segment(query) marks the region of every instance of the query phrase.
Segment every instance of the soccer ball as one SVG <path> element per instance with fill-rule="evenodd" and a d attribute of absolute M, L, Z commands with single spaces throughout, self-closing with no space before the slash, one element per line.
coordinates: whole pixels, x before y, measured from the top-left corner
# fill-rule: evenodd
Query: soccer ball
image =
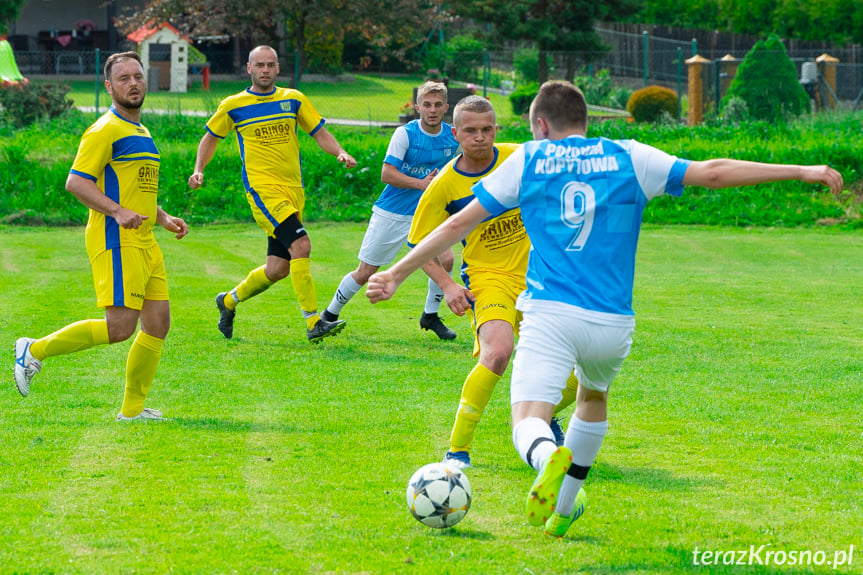
<path fill-rule="evenodd" d="M 465 517 L 471 505 L 471 488 L 467 477 L 461 470 L 443 463 L 431 463 L 420 468 L 411 477 L 407 487 L 407 504 L 413 516 L 424 525 L 434 528 L 446 528 L 455 525 Z"/>

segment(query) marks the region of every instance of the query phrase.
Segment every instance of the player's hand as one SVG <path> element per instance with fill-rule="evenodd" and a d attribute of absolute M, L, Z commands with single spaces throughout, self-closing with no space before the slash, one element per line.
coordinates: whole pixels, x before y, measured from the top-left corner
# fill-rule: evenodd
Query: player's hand
<path fill-rule="evenodd" d="M 388 270 L 373 274 L 369 279 L 366 291 L 366 295 L 372 304 L 376 303 L 380 301 L 390 299 L 398 288 L 399 282 L 396 281 L 391 272 Z"/>
<path fill-rule="evenodd" d="M 199 172 L 195 172 L 189 177 L 188 184 L 191 189 L 196 189 L 202 186 L 204 177 L 203 173 Z"/>
<path fill-rule="evenodd" d="M 832 193 L 837 196 L 841 193 L 844 185 L 843 178 L 839 172 L 825 165 L 818 166 L 804 166 L 801 180 L 810 183 L 819 183 L 829 187 Z"/>
<path fill-rule="evenodd" d="M 438 172 L 438 168 L 436 168 L 431 172 L 424 178 L 420 180 L 421 185 L 418 189 L 425 191 Z"/>
<path fill-rule="evenodd" d="M 138 229 L 149 216 L 139 214 L 131 210 L 121 207 L 120 206 L 116 213 L 111 215 L 119 226 L 128 229 Z"/>
<path fill-rule="evenodd" d="M 159 223 L 168 231 L 175 233 L 175 238 L 179 240 L 186 236 L 188 233 L 188 227 L 186 223 L 182 218 L 166 215 L 163 221 Z"/>
<path fill-rule="evenodd" d="M 475 296 L 468 289 L 453 282 L 453 284 L 444 289 L 444 297 L 447 304 L 451 311 L 458 316 L 463 316 L 467 311 L 471 309 L 471 304 L 476 301 Z"/>
<path fill-rule="evenodd" d="M 341 152 L 337 157 L 338 161 L 344 164 L 345 168 L 349 169 L 354 168 L 357 164 L 356 160 L 352 156 L 346 152 Z"/>

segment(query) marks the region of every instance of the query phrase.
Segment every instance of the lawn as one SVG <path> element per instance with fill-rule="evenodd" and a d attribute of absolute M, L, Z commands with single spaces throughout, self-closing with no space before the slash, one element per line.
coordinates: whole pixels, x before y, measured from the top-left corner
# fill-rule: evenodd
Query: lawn
<path fill-rule="evenodd" d="M 634 304 L 639 318 L 632 352 L 612 390 L 610 433 L 587 482 L 588 510 L 563 539 L 548 538 L 522 517 L 523 498 L 534 476 L 511 447 L 506 373 L 478 429 L 469 476 L 475 498 L 469 515 L 455 528 L 435 532 L 412 519 L 405 505 L 405 486 L 413 471 L 444 453 L 463 378 L 473 365 L 469 322 L 445 315 L 460 337 L 441 343 L 416 326 L 426 290 L 422 275 L 412 275 L 394 300 L 372 307 L 360 296 L 345 309 L 346 332 L 317 346 L 309 345 L 289 281 L 240 306 L 234 339 L 225 341 L 216 329 L 215 293 L 231 287 L 262 260 L 266 242 L 253 223 L 195 228 L 182 242 L 158 233 L 169 271 L 174 322 L 147 405 L 163 409 L 171 421 L 117 423 L 128 342 L 47 360 L 27 399 L 18 396 L 11 375 L 15 338 L 42 335 L 75 320 L 98 317 L 81 228 L 0 228 L 0 288 L 3 294 L 0 340 L 8 355 L 6 389 L 0 396 L 0 573 L 633 573 L 863 573 L 860 482 L 863 465 L 863 308 L 859 305 L 863 235 L 857 232 L 648 226 L 642 233 Z M 322 305 L 345 273 L 354 267 L 364 224 L 312 223 L 313 269 Z M 736 552 L 761 548 L 778 553 L 767 565 L 704 567 L 705 551 Z M 823 565 L 791 565 L 788 558 L 806 551 Z M 846 565 L 827 565 L 845 552 Z"/>

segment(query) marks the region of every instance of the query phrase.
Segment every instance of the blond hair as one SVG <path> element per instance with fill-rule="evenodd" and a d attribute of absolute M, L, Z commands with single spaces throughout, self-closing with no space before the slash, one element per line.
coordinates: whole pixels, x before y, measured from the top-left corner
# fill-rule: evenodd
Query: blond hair
<path fill-rule="evenodd" d="M 471 95 L 461 99 L 456 105 L 453 114 L 453 123 L 457 126 L 460 122 L 460 117 L 463 112 L 482 113 L 490 113 L 495 114 L 495 110 L 489 100 L 477 95 Z"/>
<path fill-rule="evenodd" d="M 422 101 L 424 97 L 430 94 L 441 94 L 445 103 L 447 100 L 447 86 L 441 82 L 431 81 L 426 81 L 417 89 L 416 104 L 418 104 Z"/>

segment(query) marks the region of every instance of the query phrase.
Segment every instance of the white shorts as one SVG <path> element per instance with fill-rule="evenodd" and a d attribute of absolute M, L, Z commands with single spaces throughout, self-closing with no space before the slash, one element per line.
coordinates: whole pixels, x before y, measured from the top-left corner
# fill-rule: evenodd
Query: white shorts
<path fill-rule="evenodd" d="M 370 265 L 380 267 L 387 265 L 393 261 L 401 248 L 405 245 L 411 228 L 412 219 L 390 217 L 373 210 L 357 259 Z"/>
<path fill-rule="evenodd" d="M 533 311 L 524 313 L 514 359 L 511 386 L 511 404 L 526 401 L 537 401 L 557 405 L 560 401 L 568 378 L 574 369 L 580 385 L 588 389 L 604 392 L 608 389 L 631 348 L 633 328 L 598 324 L 563 314 Z"/>

